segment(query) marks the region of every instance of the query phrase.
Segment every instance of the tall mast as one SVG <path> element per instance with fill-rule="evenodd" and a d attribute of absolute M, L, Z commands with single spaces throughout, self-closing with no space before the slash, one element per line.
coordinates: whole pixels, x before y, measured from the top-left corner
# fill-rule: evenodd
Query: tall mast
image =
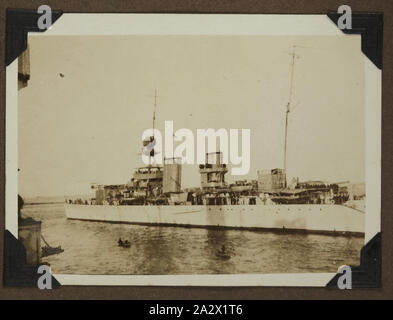
<path fill-rule="evenodd" d="M 154 103 L 153 118 L 153 138 L 154 136 L 155 123 L 156 115 L 157 99 L 157 89 L 155 89 Z"/>
<path fill-rule="evenodd" d="M 155 148 L 154 150 L 155 142 L 155 138 L 154 134 L 155 126 L 156 115 L 157 99 L 158 95 L 157 94 L 157 89 L 155 89 L 154 101 L 153 116 L 152 122 L 153 128 L 153 132 L 151 136 L 143 141 L 143 147 L 148 149 L 143 149 L 148 152 L 149 152 L 149 166 L 153 165 L 152 164 L 152 158 L 154 157 L 155 153 Z"/>
<path fill-rule="evenodd" d="M 155 137 L 154 136 L 155 124 L 156 116 L 157 98 L 157 89 L 155 89 L 154 101 L 153 116 L 153 135 L 150 140 L 150 142 L 154 142 Z M 154 147 L 154 145 L 151 151 L 150 150 L 149 161 L 149 165 L 152 165 L 152 157 L 154 157 L 155 152 Z"/>
<path fill-rule="evenodd" d="M 295 65 L 295 56 L 296 58 L 295 50 L 296 46 L 295 45 L 293 46 L 292 57 L 291 74 L 290 79 L 290 83 L 289 98 L 286 109 L 285 133 L 284 152 L 284 172 L 286 175 L 287 163 L 287 150 L 288 130 L 288 120 L 292 98 L 293 88 L 294 69 Z"/>

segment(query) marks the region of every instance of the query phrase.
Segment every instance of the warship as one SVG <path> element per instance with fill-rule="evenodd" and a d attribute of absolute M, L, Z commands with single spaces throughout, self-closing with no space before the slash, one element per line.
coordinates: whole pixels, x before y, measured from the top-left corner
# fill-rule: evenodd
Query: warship
<path fill-rule="evenodd" d="M 200 187 L 182 189 L 182 162 L 180 158 L 164 158 L 163 166 L 155 164 L 149 160 L 154 158 L 155 148 L 148 149 L 149 164 L 136 169 L 127 183 L 122 184 L 104 185 L 95 184 L 91 186 L 95 191 L 95 197 L 84 200 L 80 199 L 72 200 L 66 199 L 65 210 L 68 219 L 74 219 L 105 222 L 171 226 L 217 228 L 259 229 L 270 230 L 358 235 L 364 236 L 365 211 L 353 206 L 353 198 L 348 181 L 331 183 L 323 181 L 301 181 L 297 178 L 287 185 L 286 164 L 287 130 L 289 108 L 288 104 L 286 116 L 284 156 L 284 168 L 257 171 L 257 180 L 240 180 L 230 184 L 226 182 L 225 176 L 228 171 L 227 164 L 222 162 L 223 156 L 221 151 L 206 153 L 205 163 L 199 165 Z M 154 135 L 142 141 L 145 148 L 154 142 Z M 154 129 L 155 111 L 154 106 L 153 123 Z"/>
<path fill-rule="evenodd" d="M 68 219 L 73 219 L 119 223 L 171 226 L 215 228 L 235 228 L 240 229 L 286 231 L 355 235 L 364 236 L 365 228 L 365 205 L 358 206 L 354 205 L 354 197 L 348 181 L 341 182 L 309 181 L 300 182 L 298 178 L 287 184 L 286 167 L 288 124 L 292 92 L 292 84 L 295 56 L 295 50 L 293 53 L 289 100 L 286 106 L 285 119 L 284 167 L 258 171 L 256 180 L 240 180 L 230 184 L 225 181 L 225 175 L 228 171 L 227 166 L 222 160 L 222 152 L 206 153 L 205 163 L 199 165 L 200 187 L 181 189 L 182 166 L 180 159 L 174 158 L 164 159 L 163 165 L 155 165 L 149 160 L 149 164 L 136 169 L 127 183 L 119 185 L 93 185 L 96 197 L 86 200 L 66 200 L 65 211 Z M 154 135 L 143 141 L 143 146 L 154 145 Z M 154 130 L 157 99 L 157 92 L 154 100 L 153 123 Z M 154 158 L 154 147 L 148 150 L 149 159 Z M 358 200 L 364 204 L 364 199 Z"/>
<path fill-rule="evenodd" d="M 225 180 L 226 164 L 221 163 L 221 152 L 206 154 L 206 164 L 200 165 L 201 187 L 181 189 L 181 163 L 175 159 L 165 159 L 163 166 L 149 165 L 136 169 L 128 183 L 119 185 L 94 185 L 95 197 L 87 200 L 67 200 L 65 206 L 67 218 L 83 220 L 153 225 L 259 229 L 298 231 L 307 231 L 319 233 L 352 234 L 363 235 L 365 215 L 363 211 L 348 205 L 351 196 L 347 183 L 328 183 L 321 181 L 293 182 L 287 187 L 284 169 L 275 169 L 267 171 L 258 171 L 258 180 L 242 180 L 228 185 Z M 215 157 L 215 164 L 209 161 L 210 157 Z"/>

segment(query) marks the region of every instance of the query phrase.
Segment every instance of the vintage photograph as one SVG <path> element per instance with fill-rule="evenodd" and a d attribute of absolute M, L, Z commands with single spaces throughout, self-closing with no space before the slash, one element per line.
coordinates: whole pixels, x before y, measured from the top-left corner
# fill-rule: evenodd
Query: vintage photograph
<path fill-rule="evenodd" d="M 365 243 L 366 199 L 366 132 L 365 57 L 360 48 L 360 35 L 207 35 L 142 34 L 138 35 L 28 35 L 28 48 L 18 60 L 18 178 L 19 236 L 29 248 L 29 262 L 49 264 L 53 273 L 69 275 L 169 275 L 335 273 L 341 265 L 359 265 L 361 249 Z"/>

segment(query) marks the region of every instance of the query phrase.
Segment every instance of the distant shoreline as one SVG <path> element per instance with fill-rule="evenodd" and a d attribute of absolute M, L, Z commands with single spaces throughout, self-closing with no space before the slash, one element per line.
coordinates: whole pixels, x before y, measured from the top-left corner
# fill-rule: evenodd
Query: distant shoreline
<path fill-rule="evenodd" d="M 57 204 L 64 203 L 64 201 L 50 201 L 46 202 L 25 202 L 24 205 L 37 205 L 52 204 Z"/>
<path fill-rule="evenodd" d="M 72 199 L 72 200 L 80 198 L 81 199 L 89 199 L 95 196 L 92 194 L 78 194 L 80 195 L 62 196 L 47 196 L 27 197 L 23 197 L 25 206 L 26 205 L 37 205 L 50 204 L 54 204 L 65 203 L 66 199 Z"/>

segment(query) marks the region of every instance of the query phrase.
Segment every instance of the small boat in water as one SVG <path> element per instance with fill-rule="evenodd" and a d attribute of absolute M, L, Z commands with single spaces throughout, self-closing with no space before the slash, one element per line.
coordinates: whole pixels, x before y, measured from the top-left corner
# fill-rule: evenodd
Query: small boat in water
<path fill-rule="evenodd" d="M 50 246 L 43 236 L 42 234 L 41 237 L 41 238 L 44 242 L 46 246 L 42 247 L 41 250 L 41 257 L 46 257 L 52 255 L 59 254 L 63 252 L 65 251 L 63 250 L 61 246 L 55 247 Z"/>
<path fill-rule="evenodd" d="M 42 257 L 46 257 L 52 255 L 59 254 L 65 251 L 60 247 L 62 246 L 57 246 L 59 247 L 42 247 Z"/>
<path fill-rule="evenodd" d="M 216 255 L 216 257 L 221 258 L 219 259 L 227 260 L 231 258 L 231 256 L 227 250 L 226 249 L 225 245 L 222 245 L 221 249 L 217 250 Z"/>
<path fill-rule="evenodd" d="M 124 242 L 120 237 L 118 241 L 118 246 L 121 247 L 126 248 L 130 248 L 131 245 L 129 241 L 128 240 L 124 240 Z"/>

